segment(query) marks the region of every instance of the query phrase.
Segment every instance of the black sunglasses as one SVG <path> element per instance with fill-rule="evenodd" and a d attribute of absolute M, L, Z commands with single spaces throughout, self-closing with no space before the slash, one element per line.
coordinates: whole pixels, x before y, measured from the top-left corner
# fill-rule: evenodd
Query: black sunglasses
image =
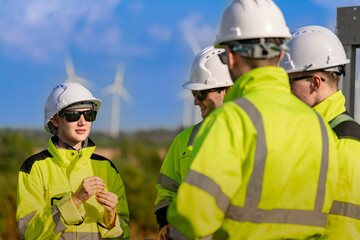
<path fill-rule="evenodd" d="M 63 111 L 58 114 L 58 116 L 62 117 L 65 116 L 66 121 L 70 122 L 74 122 L 79 120 L 82 114 L 84 116 L 85 120 L 91 122 L 95 120 L 96 118 L 97 112 L 94 110 L 87 110 L 85 111 Z"/>
<path fill-rule="evenodd" d="M 224 53 L 218 54 L 218 55 L 220 59 L 220 61 L 224 64 L 228 64 L 228 56 L 226 51 L 222 52 Z"/>
<path fill-rule="evenodd" d="M 215 88 L 213 89 L 198 91 L 193 90 L 191 91 L 193 95 L 198 101 L 202 102 L 207 96 L 210 92 L 220 91 L 220 90 L 224 88 Z"/>

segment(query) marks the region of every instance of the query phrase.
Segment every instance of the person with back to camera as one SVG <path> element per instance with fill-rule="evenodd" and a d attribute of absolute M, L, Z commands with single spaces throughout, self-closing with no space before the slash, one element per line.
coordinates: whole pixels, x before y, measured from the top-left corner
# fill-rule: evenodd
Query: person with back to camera
<path fill-rule="evenodd" d="M 280 60 L 288 49 L 285 42 L 291 35 L 280 10 L 272 0 L 234 0 L 224 13 L 220 25 L 220 30 L 215 43 L 215 47 L 225 48 L 227 52 L 221 57 L 227 64 L 234 84 L 228 92 L 224 100 L 224 105 L 214 111 L 205 119 L 194 140 L 193 157 L 189 172 L 181 185 L 167 212 L 167 218 L 170 224 L 169 235 L 171 239 L 270 239 L 317 239 L 324 235 L 327 215 L 332 205 L 338 177 L 338 161 L 334 135 L 330 127 L 323 118 L 291 93 L 288 76 L 284 69 L 278 66 Z"/>
<path fill-rule="evenodd" d="M 45 106 L 45 116 L 44 129 L 54 135 L 50 138 L 48 148 L 28 158 L 21 167 L 18 178 L 17 219 L 19 231 L 26 240 L 37 239 L 103 239 L 110 238 L 129 239 L 129 215 L 124 186 L 121 178 L 113 163 L 105 157 L 95 154 L 95 143 L 88 137 L 101 105 L 101 101 L 93 96 L 89 90 L 77 83 L 64 83 L 57 86 L 51 91 Z"/>

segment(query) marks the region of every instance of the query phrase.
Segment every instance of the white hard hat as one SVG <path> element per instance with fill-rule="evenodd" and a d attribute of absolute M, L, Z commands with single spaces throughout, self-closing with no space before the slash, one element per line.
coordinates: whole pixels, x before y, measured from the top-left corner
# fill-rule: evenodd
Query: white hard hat
<path fill-rule="evenodd" d="M 226 51 L 223 49 L 216 49 L 212 46 L 211 46 L 204 49 L 198 53 L 193 62 L 191 68 L 189 79 L 184 85 L 183 83 L 183 88 L 194 90 L 204 90 L 208 89 L 225 87 L 234 85 L 231 79 L 227 65 L 223 63 L 220 59 L 219 55 Z"/>
<path fill-rule="evenodd" d="M 320 26 L 305 26 L 307 27 L 302 27 L 294 31 L 292 38 L 288 43 L 288 47 L 290 48 L 290 54 L 286 52 L 279 65 L 284 68 L 288 73 L 317 70 L 320 69 L 342 73 L 343 65 L 344 65 L 350 62 L 347 58 L 342 44 L 336 35 L 328 29 Z"/>
<path fill-rule="evenodd" d="M 45 105 L 44 114 L 44 127 L 46 131 L 50 131 L 48 124 L 53 116 L 63 109 L 75 103 L 86 102 L 91 102 L 95 104 L 95 110 L 98 112 L 102 103 L 101 100 L 95 98 L 88 89 L 77 83 L 64 83 L 59 85 L 58 85 L 53 89 L 48 97 Z"/>
<path fill-rule="evenodd" d="M 230 6 L 224 12 L 221 20 L 219 33 L 216 38 L 215 46 L 220 48 L 222 43 L 239 40 L 269 38 L 289 38 L 291 35 L 287 26 L 286 25 L 285 20 L 281 11 L 275 3 L 271 0 L 233 0 Z"/>

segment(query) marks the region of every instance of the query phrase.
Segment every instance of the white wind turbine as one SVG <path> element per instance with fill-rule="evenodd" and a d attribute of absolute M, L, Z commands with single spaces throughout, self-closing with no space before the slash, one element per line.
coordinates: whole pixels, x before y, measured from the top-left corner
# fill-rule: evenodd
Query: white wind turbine
<path fill-rule="evenodd" d="M 192 125 L 193 125 L 193 112 L 194 114 L 193 107 L 194 107 L 193 102 L 193 97 L 190 91 L 188 90 L 182 89 L 178 94 L 178 96 L 179 98 L 184 100 L 183 111 L 183 128 L 186 128 Z"/>
<path fill-rule="evenodd" d="M 120 101 L 122 97 L 126 103 L 130 103 L 132 100 L 131 96 L 123 86 L 123 81 L 124 73 L 125 69 L 123 65 L 119 65 L 117 69 L 116 76 L 115 74 L 114 84 L 110 85 L 102 90 L 107 94 L 112 94 L 112 102 L 111 123 L 111 128 L 110 133 L 113 138 L 114 138 L 118 137 L 120 126 Z"/>
<path fill-rule="evenodd" d="M 67 82 L 73 82 L 78 83 L 86 87 L 88 87 L 92 86 L 92 83 L 89 81 L 75 74 L 75 71 L 73 63 L 71 56 L 67 55 L 65 57 L 65 63 L 67 76 L 68 78 L 64 81 Z"/>
<path fill-rule="evenodd" d="M 184 90 L 182 91 L 187 91 L 188 94 L 182 94 L 186 96 L 186 98 L 184 98 L 184 116 L 188 115 L 191 120 L 189 122 L 191 123 L 187 126 L 195 124 L 201 121 L 202 121 L 201 113 L 198 108 L 197 106 L 193 105 L 194 99 L 192 95 L 189 90 Z M 185 38 L 191 49 L 194 55 L 194 58 L 201 50 L 201 48 L 199 44 L 196 40 L 194 36 L 188 31 L 187 30 L 184 34 Z M 189 107 L 185 107 L 185 105 L 189 105 L 190 102 L 190 109 Z M 191 110 L 192 114 L 186 114 L 190 112 Z M 185 124 L 184 127 L 186 126 Z"/>

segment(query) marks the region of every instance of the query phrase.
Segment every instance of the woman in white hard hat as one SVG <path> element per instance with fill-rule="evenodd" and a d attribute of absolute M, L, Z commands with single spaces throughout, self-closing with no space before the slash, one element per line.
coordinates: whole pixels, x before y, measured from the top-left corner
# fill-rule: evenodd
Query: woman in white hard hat
<path fill-rule="evenodd" d="M 101 101 L 93 96 L 89 90 L 77 83 L 65 83 L 55 87 L 51 92 L 46 103 L 44 128 L 55 136 L 50 137 L 48 149 L 34 155 L 27 159 L 22 166 L 19 173 L 18 188 L 17 218 L 19 230 L 25 239 L 80 239 L 129 238 L 129 213 L 123 183 L 119 174 L 112 162 L 104 157 L 93 153 L 95 146 L 92 140 L 88 138 L 92 124 L 101 106 Z"/>

